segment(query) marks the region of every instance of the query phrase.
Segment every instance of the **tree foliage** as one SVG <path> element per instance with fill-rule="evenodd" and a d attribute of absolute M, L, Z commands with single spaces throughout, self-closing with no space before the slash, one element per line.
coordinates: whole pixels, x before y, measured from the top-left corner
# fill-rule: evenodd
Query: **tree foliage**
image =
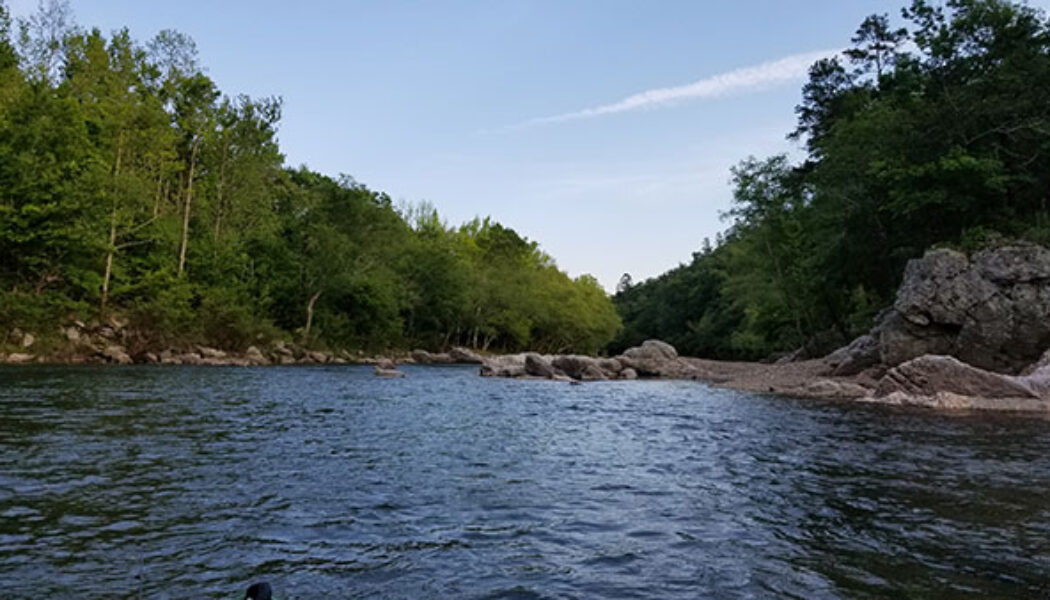
<path fill-rule="evenodd" d="M 1004 238 L 1050 241 L 1050 101 L 1050 25 L 1042 11 L 1004 0 L 949 0 L 942 5 L 916 0 L 902 11 L 903 26 L 895 26 L 885 14 L 864 19 L 844 56 L 814 63 L 797 109 L 798 125 L 789 137 L 804 142 L 808 156 L 795 166 L 784 157 L 745 160 L 734 171 L 734 205 L 725 217 L 732 223 L 718 247 L 695 254 L 692 262 L 651 281 L 621 289 L 614 299 L 626 323 L 616 348 L 652 336 L 675 340 L 685 350 L 712 356 L 753 358 L 802 346 L 821 352 L 867 329 L 875 312 L 891 303 L 906 262 L 935 244 L 972 248 Z"/>
<path fill-rule="evenodd" d="M 75 26 L 67 2 L 50 0 L 34 15 L 15 25 L 0 1 L 0 337 L 18 325 L 46 333 L 68 318 L 103 318 L 117 312 L 131 318 L 134 350 L 203 342 L 237 349 L 276 336 L 318 347 L 384 349 L 420 346 L 435 349 L 457 344 L 500 350 L 541 349 L 595 353 L 611 339 L 621 323 L 608 296 L 590 276 L 570 280 L 536 244 L 488 218 L 450 227 L 426 204 L 398 212 L 387 195 L 369 189 L 347 176 L 333 178 L 303 168 L 287 169 L 276 138 L 283 106 L 280 99 L 224 95 L 205 73 L 191 38 L 168 29 L 143 46 L 124 29 L 109 35 Z"/>

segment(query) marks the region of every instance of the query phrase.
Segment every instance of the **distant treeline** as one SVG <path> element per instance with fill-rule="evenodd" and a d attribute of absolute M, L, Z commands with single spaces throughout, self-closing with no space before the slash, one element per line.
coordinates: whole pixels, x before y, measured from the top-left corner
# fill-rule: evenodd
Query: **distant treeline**
<path fill-rule="evenodd" d="M 333 348 L 438 348 L 456 343 L 491 349 L 595 352 L 607 344 L 621 324 L 609 297 L 591 276 L 570 279 L 533 243 L 488 218 L 449 228 L 428 204 L 396 210 L 389 197 L 343 177 L 335 179 L 304 169 L 286 169 L 275 135 L 282 108 L 279 98 L 225 97 L 199 65 L 192 39 L 168 30 L 143 46 L 124 29 L 109 35 L 75 26 L 66 2 L 50 0 L 34 15 L 15 24 L 0 0 L 0 337 L 0 346 L 16 326 L 46 336 L 71 319 L 91 320 L 115 315 L 131 320 L 132 344 L 145 348 L 196 342 L 237 349 L 273 337 Z"/>
<path fill-rule="evenodd" d="M 891 303 L 906 261 L 939 244 L 973 250 L 1008 238 L 1050 242 L 1050 28 L 1045 14 L 1028 6 L 999 0 L 951 0 L 940 6 L 917 0 L 903 11 L 900 26 L 881 14 L 864 19 L 843 57 L 819 61 L 812 67 L 798 111 L 798 127 L 789 137 L 804 143 L 808 156 L 798 165 L 781 156 L 746 160 L 734 169 L 735 203 L 725 216 L 732 223 L 727 232 L 695 253 L 690 263 L 638 285 L 625 276 L 614 299 L 625 325 L 611 349 L 623 348 L 649 337 L 663 338 L 688 354 L 729 358 L 755 358 L 804 346 L 814 353 L 824 351 L 870 328 L 874 314 Z"/>

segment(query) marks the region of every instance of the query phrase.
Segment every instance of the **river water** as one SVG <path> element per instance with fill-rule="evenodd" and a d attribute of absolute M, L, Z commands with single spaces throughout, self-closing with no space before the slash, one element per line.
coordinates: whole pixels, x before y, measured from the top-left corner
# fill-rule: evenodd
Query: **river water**
<path fill-rule="evenodd" d="M 281 598 L 727 598 L 1042 597 L 1050 585 L 1050 423 L 1030 416 L 958 415 L 752 395 L 689 382 L 648 381 L 569 384 L 478 378 L 473 368 L 407 367 L 407 379 L 380 380 L 364 367 L 215 368 L 139 367 L 29 367 L 0 369 L 0 587 L 5 598 L 240 598 L 251 581 L 269 580 Z"/>

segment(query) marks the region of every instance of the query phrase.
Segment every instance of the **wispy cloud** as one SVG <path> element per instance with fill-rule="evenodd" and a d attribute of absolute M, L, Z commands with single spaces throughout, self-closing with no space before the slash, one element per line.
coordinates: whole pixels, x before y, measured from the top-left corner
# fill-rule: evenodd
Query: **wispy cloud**
<path fill-rule="evenodd" d="M 789 56 L 757 65 L 738 69 L 716 75 L 685 85 L 653 89 L 634 94 L 613 103 L 596 106 L 558 115 L 535 118 L 507 128 L 512 129 L 584 119 L 631 111 L 651 109 L 686 101 L 721 97 L 731 94 L 766 89 L 782 84 L 800 81 L 807 75 L 809 67 L 817 60 L 837 55 L 838 50 L 823 50 Z"/>

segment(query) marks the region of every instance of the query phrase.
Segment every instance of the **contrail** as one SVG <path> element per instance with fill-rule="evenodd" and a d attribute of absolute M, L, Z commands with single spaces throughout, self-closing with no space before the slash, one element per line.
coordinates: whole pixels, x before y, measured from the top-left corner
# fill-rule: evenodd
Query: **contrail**
<path fill-rule="evenodd" d="M 634 94 L 614 103 L 601 105 L 563 114 L 532 119 L 508 128 L 512 129 L 584 119 L 637 110 L 651 109 L 687 100 L 714 98 L 745 91 L 766 89 L 781 84 L 799 81 L 807 76 L 809 67 L 818 60 L 839 55 L 839 50 L 823 50 L 793 55 L 754 66 L 746 67 L 716 75 L 685 85 L 653 89 Z"/>

